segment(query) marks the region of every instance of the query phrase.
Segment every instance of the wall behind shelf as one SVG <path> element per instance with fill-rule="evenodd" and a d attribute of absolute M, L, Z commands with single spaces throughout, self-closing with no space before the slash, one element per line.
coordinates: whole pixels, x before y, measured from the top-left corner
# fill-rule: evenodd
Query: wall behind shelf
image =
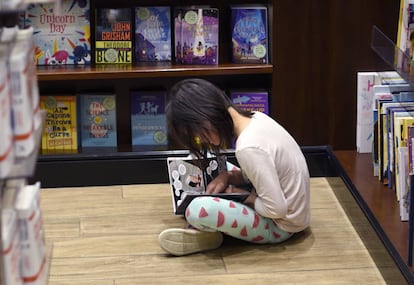
<path fill-rule="evenodd" d="M 356 71 L 377 71 L 390 69 L 370 48 L 372 25 L 376 25 L 392 39 L 396 39 L 399 5 L 399 1 L 375 0 L 341 0 L 335 1 L 313 0 L 301 1 L 274 1 L 274 19 L 275 17 L 273 52 L 274 73 L 273 78 L 273 97 L 272 108 L 274 117 L 284 125 L 295 137 L 301 145 L 330 145 L 335 149 L 355 149 L 356 117 Z"/>

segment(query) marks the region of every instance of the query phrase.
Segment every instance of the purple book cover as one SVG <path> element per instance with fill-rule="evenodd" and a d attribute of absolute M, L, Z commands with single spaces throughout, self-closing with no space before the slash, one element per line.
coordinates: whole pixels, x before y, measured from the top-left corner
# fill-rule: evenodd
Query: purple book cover
<path fill-rule="evenodd" d="M 174 11 L 174 22 L 176 61 L 177 63 L 190 64 L 218 64 L 219 27 L 219 11 L 217 8 L 195 7 L 184 7 L 180 8 L 176 7 Z"/>
<path fill-rule="evenodd" d="M 231 91 L 230 94 L 233 103 L 237 105 L 240 109 L 244 110 L 255 111 L 259 111 L 266 114 L 269 114 L 268 92 L 264 91 Z"/>
<path fill-rule="evenodd" d="M 27 9 L 24 19 L 24 25 L 26 28 L 31 26 L 34 30 L 35 58 L 37 65 L 70 65 L 91 64 L 90 20 L 89 17 L 89 0 L 76 1 L 70 0 L 61 0 L 61 9 L 55 11 L 55 3 L 46 3 L 30 4 Z"/>

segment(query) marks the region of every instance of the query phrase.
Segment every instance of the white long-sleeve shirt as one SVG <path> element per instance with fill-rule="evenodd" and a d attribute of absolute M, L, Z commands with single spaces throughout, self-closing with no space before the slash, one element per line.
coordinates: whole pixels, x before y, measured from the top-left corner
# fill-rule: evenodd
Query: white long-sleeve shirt
<path fill-rule="evenodd" d="M 249 124 L 240 134 L 236 142 L 236 156 L 245 179 L 253 185 L 257 193 L 254 207 L 258 214 L 273 219 L 281 229 L 290 232 L 298 232 L 308 227 L 311 219 L 310 206 L 310 185 L 309 172 L 305 158 L 299 146 L 292 136 L 279 124 L 267 115 L 259 112 L 255 112 Z"/>

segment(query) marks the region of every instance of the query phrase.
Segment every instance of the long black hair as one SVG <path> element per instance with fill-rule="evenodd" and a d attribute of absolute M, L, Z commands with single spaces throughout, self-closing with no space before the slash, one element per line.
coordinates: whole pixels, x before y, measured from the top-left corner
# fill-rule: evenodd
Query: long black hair
<path fill-rule="evenodd" d="M 191 78 L 185 79 L 175 84 L 170 90 L 168 96 L 168 102 L 166 109 L 169 135 L 182 146 L 189 149 L 193 153 L 199 156 L 204 156 L 207 150 L 212 152 L 218 154 L 220 150 L 231 146 L 234 136 L 234 128 L 233 121 L 228 111 L 228 107 L 233 107 L 240 113 L 246 116 L 250 116 L 251 112 L 243 112 L 233 105 L 231 99 L 227 96 L 225 92 L 210 82 L 202 79 Z M 216 133 L 220 140 L 219 146 L 210 145 L 205 135 L 211 132 Z"/>

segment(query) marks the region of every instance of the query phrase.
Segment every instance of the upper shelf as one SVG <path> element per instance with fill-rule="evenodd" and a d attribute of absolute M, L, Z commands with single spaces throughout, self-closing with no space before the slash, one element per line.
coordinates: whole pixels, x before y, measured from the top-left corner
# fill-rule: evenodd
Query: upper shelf
<path fill-rule="evenodd" d="M 85 66 L 81 65 L 77 66 L 37 66 L 38 81 L 63 80 L 76 80 L 99 79 L 133 78 L 142 77 L 140 78 L 161 77 L 172 77 L 214 75 L 260 74 L 271 74 L 273 71 L 273 65 L 269 64 L 246 64 L 248 65 L 234 64 L 204 65 L 177 65 L 170 63 L 147 63 L 149 64 L 131 65 L 107 65 Z"/>
<path fill-rule="evenodd" d="M 401 50 L 399 48 L 393 41 L 389 38 L 377 27 L 373 26 L 372 32 L 371 43 L 371 47 L 382 59 L 386 63 L 402 77 L 406 82 L 410 84 L 414 84 L 414 66 L 409 55 Z"/>

